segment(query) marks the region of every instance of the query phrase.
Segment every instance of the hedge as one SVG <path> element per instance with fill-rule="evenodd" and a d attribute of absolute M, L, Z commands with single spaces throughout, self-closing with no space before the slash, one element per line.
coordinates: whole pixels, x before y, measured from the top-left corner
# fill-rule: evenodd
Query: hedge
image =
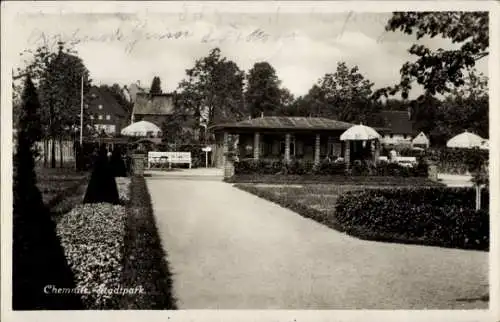
<path fill-rule="evenodd" d="M 268 160 L 262 159 L 258 160 L 250 159 L 244 159 L 234 163 L 235 171 L 237 175 L 243 174 L 282 175 L 342 175 L 365 176 L 381 176 L 428 177 L 428 164 L 420 162 L 414 167 L 407 167 L 393 163 L 382 162 L 377 165 L 365 162 L 353 162 L 349 171 L 347 171 L 345 163 L 326 160 L 321 161 L 319 164 L 315 165 L 313 161 L 307 160 L 293 160 L 287 163 L 280 160 Z"/>
<path fill-rule="evenodd" d="M 343 230 L 352 235 L 365 239 L 385 241 L 414 243 L 445 247 L 468 249 L 489 250 L 489 190 L 484 190 L 482 196 L 482 208 L 479 212 L 474 209 L 475 193 L 474 189 L 466 188 L 405 188 L 403 189 L 388 189 L 357 191 L 347 192 L 338 199 L 335 211 L 336 220 Z"/>
<path fill-rule="evenodd" d="M 156 309 L 176 309 L 176 302 L 172 292 L 172 279 L 168 264 L 157 229 L 150 197 L 144 177 L 133 176 L 130 186 L 130 196 L 128 201 L 123 262 L 122 265 L 123 269 L 121 285 L 141 285 L 145 292 L 131 296 L 123 297 L 120 305 L 121 309 L 149 310 Z"/>
<path fill-rule="evenodd" d="M 482 160 L 489 160 L 489 150 L 471 149 L 448 149 L 431 149 L 420 151 L 409 149 L 405 149 L 400 151 L 401 156 L 407 156 L 422 157 L 436 164 L 438 171 L 444 173 L 459 174 L 463 174 L 468 171 L 466 161 L 472 157 L 470 156 L 479 156 Z"/>

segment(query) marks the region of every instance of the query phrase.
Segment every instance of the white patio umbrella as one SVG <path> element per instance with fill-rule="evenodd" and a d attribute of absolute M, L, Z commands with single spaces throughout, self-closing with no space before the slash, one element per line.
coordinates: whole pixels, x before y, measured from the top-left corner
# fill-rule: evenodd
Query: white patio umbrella
<path fill-rule="evenodd" d="M 160 132 L 161 134 L 161 130 L 159 127 L 152 123 L 147 121 L 139 121 L 128 126 L 123 129 L 122 129 L 121 133 L 122 135 L 131 136 L 147 136 L 151 134 L 152 134 L 156 137 Z"/>
<path fill-rule="evenodd" d="M 466 131 L 462 133 L 455 136 L 449 140 L 447 142 L 446 146 L 450 148 L 464 148 L 468 149 L 475 148 L 480 148 L 483 144 L 484 139 L 477 135 L 473 133 Z"/>
<path fill-rule="evenodd" d="M 381 136 L 376 130 L 368 126 L 366 126 L 361 124 L 359 125 L 355 125 L 350 128 L 343 133 L 340 137 L 340 140 L 344 141 L 363 140 L 368 140 L 379 139 Z"/>

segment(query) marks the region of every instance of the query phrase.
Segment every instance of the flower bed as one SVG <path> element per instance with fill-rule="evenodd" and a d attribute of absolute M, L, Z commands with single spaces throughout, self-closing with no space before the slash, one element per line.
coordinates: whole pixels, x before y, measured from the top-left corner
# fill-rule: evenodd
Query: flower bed
<path fill-rule="evenodd" d="M 455 248 L 489 250 L 489 194 L 487 189 L 482 193 L 483 207 L 480 211 L 475 211 L 474 207 L 475 193 L 473 189 L 467 188 L 434 188 L 428 189 L 414 188 L 405 189 L 371 190 L 356 192 L 347 192 L 338 199 L 335 214 L 336 221 L 347 233 L 363 238 L 374 240 L 405 242 Z"/>
<path fill-rule="evenodd" d="M 144 178 L 134 178 L 118 177 L 116 180 L 118 191 L 122 205 L 112 205 L 107 203 L 87 204 L 79 205 L 58 218 L 57 231 L 69 265 L 75 276 L 77 291 L 81 296 L 86 309 L 175 309 L 175 301 L 171 293 L 172 284 L 161 242 L 156 229 L 150 198 Z"/>
<path fill-rule="evenodd" d="M 126 217 L 126 210 L 123 206 L 101 203 L 79 205 L 60 219 L 57 225 L 57 233 L 60 238 L 68 262 L 75 276 L 78 291 L 81 295 L 83 303 L 87 309 L 118 309 L 119 298 L 116 294 L 108 293 L 121 288 L 122 254 L 124 243 L 124 236 Z"/>

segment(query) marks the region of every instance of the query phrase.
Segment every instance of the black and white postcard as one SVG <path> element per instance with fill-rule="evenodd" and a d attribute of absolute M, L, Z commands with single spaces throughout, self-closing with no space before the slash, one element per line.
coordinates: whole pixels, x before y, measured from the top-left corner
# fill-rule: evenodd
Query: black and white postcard
<path fill-rule="evenodd" d="M 261 1 L 179 2 L 93 1 L 3 1 L 2 6 L 1 200 L 2 214 L 2 321 L 104 320 L 345 321 L 376 320 L 499 321 L 499 309 L 499 139 L 499 3 L 492 1 L 349 1 Z"/>

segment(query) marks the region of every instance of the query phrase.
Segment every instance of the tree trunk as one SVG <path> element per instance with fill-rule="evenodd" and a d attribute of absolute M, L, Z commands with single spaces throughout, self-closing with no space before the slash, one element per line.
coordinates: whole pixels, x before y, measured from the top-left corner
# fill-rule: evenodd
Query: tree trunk
<path fill-rule="evenodd" d="M 55 139 L 52 135 L 51 142 L 51 168 L 56 168 L 56 162 L 55 155 L 56 157 L 55 144 Z"/>
<path fill-rule="evenodd" d="M 44 166 L 45 167 L 49 166 L 48 165 L 48 152 L 49 148 L 48 141 L 46 138 L 44 138 L 43 143 L 43 153 L 44 162 L 43 160 Z"/>
<path fill-rule="evenodd" d="M 63 139 L 61 135 L 59 138 L 59 147 L 60 163 L 60 168 L 63 168 L 64 163 L 63 160 Z"/>

